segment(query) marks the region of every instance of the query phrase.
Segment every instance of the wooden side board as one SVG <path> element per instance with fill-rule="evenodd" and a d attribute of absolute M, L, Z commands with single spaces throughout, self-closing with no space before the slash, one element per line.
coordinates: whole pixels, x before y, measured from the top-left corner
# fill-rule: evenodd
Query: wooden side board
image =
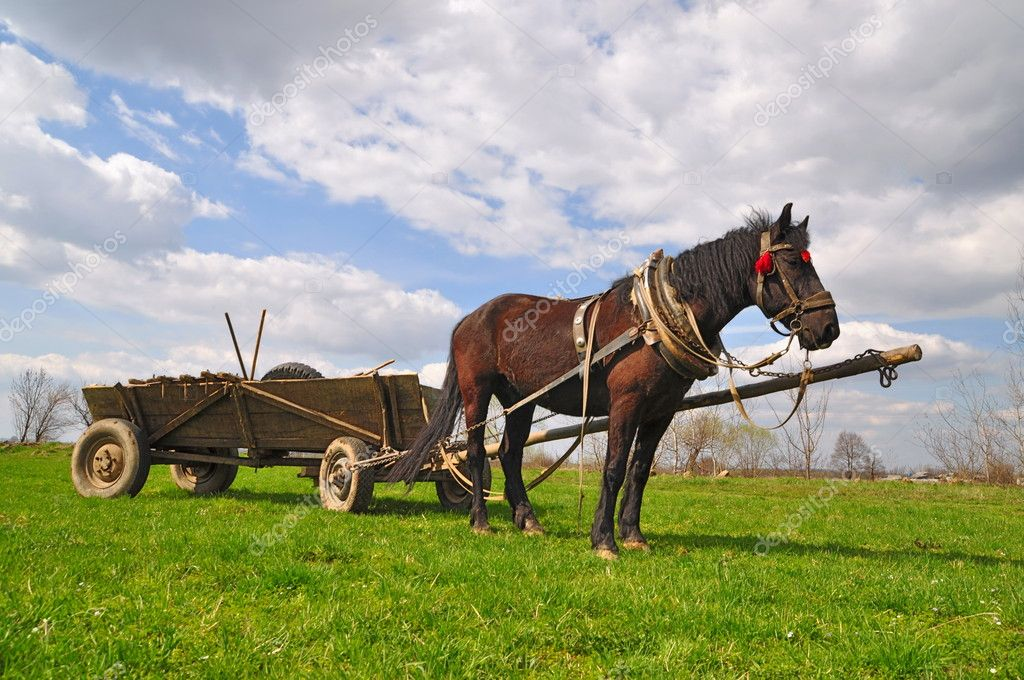
<path fill-rule="evenodd" d="M 401 434 L 392 445 L 399 449 L 407 447 L 425 423 L 424 398 L 416 374 L 380 375 L 388 391 L 384 410 L 373 376 L 319 379 L 231 383 L 174 383 L 121 386 L 94 386 L 84 388 L 84 395 L 94 418 L 132 418 L 131 410 L 141 415 L 155 449 L 211 448 L 215 447 L 279 449 L 322 453 L 337 436 L 354 436 L 373 444 L 380 444 L 385 427 L 384 417 L 392 419 L 391 432 Z M 117 393 L 119 389 L 130 396 L 127 400 Z"/>

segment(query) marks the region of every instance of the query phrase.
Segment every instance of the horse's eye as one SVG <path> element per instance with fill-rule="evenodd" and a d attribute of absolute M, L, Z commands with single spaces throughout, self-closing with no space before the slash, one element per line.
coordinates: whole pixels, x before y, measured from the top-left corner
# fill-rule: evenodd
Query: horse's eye
<path fill-rule="evenodd" d="M 801 259 L 806 263 L 810 263 L 811 261 L 811 255 L 808 250 L 803 250 L 800 255 L 801 255 Z"/>

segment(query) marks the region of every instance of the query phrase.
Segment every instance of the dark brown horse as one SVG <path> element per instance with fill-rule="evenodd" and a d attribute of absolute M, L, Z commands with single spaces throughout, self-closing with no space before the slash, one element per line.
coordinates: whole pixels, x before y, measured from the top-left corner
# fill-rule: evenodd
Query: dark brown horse
<path fill-rule="evenodd" d="M 561 300 L 511 293 L 493 299 L 465 317 L 453 331 L 448 366 L 439 401 L 430 420 L 406 456 L 395 465 L 390 479 L 410 481 L 436 450 L 437 444 L 451 433 L 462 408 L 469 426 L 485 420 L 492 395 L 507 408 L 579 364 L 572 325 L 580 300 Z M 601 491 L 591 532 L 592 547 L 603 557 L 617 555 L 613 521 L 617 494 L 625 481 L 626 486 L 619 512 L 619 534 L 626 548 L 648 548 L 640 527 L 641 504 L 656 447 L 694 380 L 672 369 L 655 349 L 641 341 L 627 345 L 596 366 L 591 374 L 587 416 L 609 416 L 606 457 Z M 713 338 L 742 310 L 757 303 L 758 281 L 754 263 L 762 256 L 763 237 L 773 245 L 788 244 L 792 247 L 773 252 L 775 269 L 763 279 L 760 309 L 770 318 L 791 307 L 795 296 L 802 300 L 825 292 L 806 251 L 809 239 L 806 218 L 799 226 L 791 223 L 791 205 L 787 205 L 776 222 L 761 212 L 748 217 L 746 226 L 679 254 L 672 272 L 672 287 L 690 304 L 703 338 Z M 521 477 L 523 449 L 537 405 L 561 414 L 581 416 L 582 380 L 574 378 L 507 416 L 499 457 L 505 476 L 505 491 L 515 525 L 527 533 L 542 533 Z M 632 295 L 633 275 L 617 280 L 604 296 L 595 327 L 595 351 L 642 322 Z M 491 532 L 481 483 L 485 461 L 483 427 L 469 432 L 467 455 L 474 490 L 470 524 L 477 533 Z M 835 308 L 830 304 L 801 314 L 796 335 L 802 348 L 826 348 L 840 334 Z M 779 320 L 789 328 L 796 314 L 789 314 Z M 626 464 L 635 441 L 635 452 L 628 470 Z M 535 323 L 521 324 L 522 318 L 533 318 Z"/>

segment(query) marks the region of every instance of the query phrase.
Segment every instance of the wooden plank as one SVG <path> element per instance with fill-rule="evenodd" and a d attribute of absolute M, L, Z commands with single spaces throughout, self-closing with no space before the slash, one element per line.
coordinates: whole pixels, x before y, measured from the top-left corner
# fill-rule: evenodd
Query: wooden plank
<path fill-rule="evenodd" d="M 330 427 L 334 427 L 350 433 L 361 439 L 380 443 L 381 437 L 375 433 L 326 414 L 289 401 L 256 387 L 251 383 L 243 383 L 242 387 L 256 398 L 271 403 L 314 422 Z"/>
<path fill-rule="evenodd" d="M 210 406 L 226 396 L 229 386 L 225 384 L 221 389 L 206 397 L 172 419 L 150 435 L 147 442 L 152 445 L 183 424 Z"/>
<path fill-rule="evenodd" d="M 243 442 L 245 442 L 246 448 L 254 449 L 258 446 L 254 435 L 253 430 L 242 389 L 235 385 L 232 390 L 232 398 L 238 418 Z"/>
<path fill-rule="evenodd" d="M 151 462 L 158 464 L 211 463 L 259 468 L 284 466 L 299 467 L 318 466 L 320 458 L 298 458 L 256 459 L 244 457 L 229 457 L 197 453 L 173 451 L 161 451 L 152 455 Z"/>

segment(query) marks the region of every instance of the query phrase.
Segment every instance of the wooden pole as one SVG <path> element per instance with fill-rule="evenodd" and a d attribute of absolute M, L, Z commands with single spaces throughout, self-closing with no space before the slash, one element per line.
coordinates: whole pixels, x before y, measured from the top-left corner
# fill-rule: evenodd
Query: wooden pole
<path fill-rule="evenodd" d="M 263 308 L 261 315 L 251 368 L 249 374 L 255 381 L 257 361 L 264 327 L 267 310 Z"/>
<path fill-rule="evenodd" d="M 869 355 L 845 364 L 835 364 L 815 369 L 810 383 L 824 382 L 870 372 L 886 366 L 892 367 L 922 359 L 922 349 L 916 344 L 886 351 L 878 355 Z M 752 398 L 799 387 L 799 375 L 791 377 L 774 378 L 740 386 L 736 388 L 742 399 Z M 702 407 L 731 403 L 733 399 L 728 389 L 686 397 L 679 411 L 684 411 Z M 526 446 L 553 441 L 578 437 L 581 429 L 579 425 L 567 426 L 532 432 L 525 442 Z M 592 420 L 584 429 L 587 434 L 608 431 L 608 418 Z M 500 443 L 493 443 L 485 447 L 486 454 L 492 457 L 497 455 Z M 464 458 L 466 453 L 462 451 L 458 454 Z"/>
<path fill-rule="evenodd" d="M 240 367 L 243 379 L 248 381 L 248 376 L 246 369 L 237 340 L 229 314 L 225 311 L 225 316 L 233 344 Z"/>

